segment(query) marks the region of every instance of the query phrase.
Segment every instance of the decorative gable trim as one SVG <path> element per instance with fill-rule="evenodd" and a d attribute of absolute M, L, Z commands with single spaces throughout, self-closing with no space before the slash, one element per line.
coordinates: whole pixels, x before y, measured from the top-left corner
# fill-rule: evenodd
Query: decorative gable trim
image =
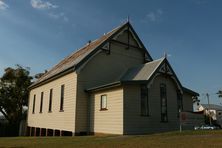
<path fill-rule="evenodd" d="M 162 65 L 161 66 L 159 69 L 159 73 L 165 73 L 163 74 L 173 75 L 173 71 L 172 71 L 167 63 L 165 63 Z"/>
<path fill-rule="evenodd" d="M 97 47 L 88 55 L 83 59 L 75 66 L 75 70 L 79 71 L 81 70 L 78 70 L 80 66 L 81 68 L 81 69 L 86 65 L 85 63 L 89 61 L 94 54 L 98 53 L 99 49 L 100 50 L 106 51 L 107 54 L 110 54 L 111 50 L 110 52 L 110 47 L 113 40 L 117 35 L 122 33 L 124 29 L 125 30 L 129 28 L 129 31 L 130 29 L 133 35 L 134 35 L 138 42 L 141 46 L 141 48 L 137 48 L 144 52 L 144 59 L 147 61 L 145 62 L 150 61 L 152 61 L 153 60 L 151 56 L 149 54 L 145 47 L 142 43 L 141 41 L 134 30 L 129 22 L 128 22 L 122 26 L 114 33 L 107 39 Z"/>
<path fill-rule="evenodd" d="M 146 52 L 144 54 L 145 58 L 145 62 L 149 62 L 154 60 L 152 58 L 146 49 L 142 42 L 133 28 L 129 22 L 128 22 L 126 26 L 119 32 L 114 35 L 112 39 L 112 41 L 118 42 L 126 45 L 130 47 L 130 46 L 136 48 L 140 49 L 141 50 Z M 136 42 L 138 46 L 137 48 L 135 45 L 131 45 L 129 41 L 129 34 L 128 37 L 128 43 L 124 43 L 117 40 L 117 38 L 125 32 L 126 31 L 127 31 L 131 34 L 133 38 Z"/>
<path fill-rule="evenodd" d="M 106 52 L 108 54 L 110 54 L 110 43 L 108 41 L 103 47 L 102 45 L 102 50 Z"/>
<path fill-rule="evenodd" d="M 143 47 L 139 41 L 136 37 L 132 30 L 129 26 L 124 26 L 126 27 L 122 29 L 122 31 L 117 34 L 111 39 L 116 40 L 118 40 L 116 39 L 120 36 L 126 31 L 131 34 L 133 38 L 136 42 L 139 47 L 139 48 L 143 48 Z M 129 33 L 128 35 L 128 41 L 129 39 Z M 129 43 L 128 43 L 129 45 L 131 44 Z M 133 46 L 132 44 L 131 46 Z"/>
<path fill-rule="evenodd" d="M 99 39 L 95 40 L 96 41 L 100 40 L 99 41 L 98 43 L 88 49 L 85 46 L 71 55 L 74 55 L 80 52 L 80 51 L 84 51 L 85 48 L 87 51 L 82 53 L 83 56 L 77 56 L 79 57 L 72 59 L 77 62 L 72 65 L 68 65 L 67 68 L 61 70 L 61 68 L 60 69 L 58 68 L 56 69 L 55 67 L 47 73 L 42 77 L 43 78 L 38 80 L 29 87 L 30 90 L 50 82 L 58 78 L 63 76 L 68 73 L 76 71 L 78 71 L 78 69 L 84 67 L 85 63 L 89 60 L 96 54 L 100 51 L 106 51 L 107 54 L 111 53 L 110 52 L 110 43 L 115 36 L 121 32 L 126 28 L 129 28 L 139 44 L 142 48 L 138 48 L 140 49 L 144 52 L 144 59 L 148 61 L 152 61 L 152 58 L 139 38 L 129 22 L 127 22 L 121 26 L 111 31 Z M 68 56 L 68 57 L 61 61 L 59 64 L 63 62 L 68 60 L 66 59 L 72 56 Z M 54 74 L 49 75 L 52 71 L 56 73 L 52 73 Z M 72 62 L 70 62 L 67 64 L 72 64 Z M 149 58 L 145 59 L 147 56 Z M 63 66 L 62 67 L 66 67 L 64 66 Z"/>
<path fill-rule="evenodd" d="M 156 77 L 160 75 L 166 75 L 164 76 L 168 77 L 173 80 L 181 94 L 183 94 L 183 88 L 180 82 L 172 68 L 166 58 L 165 58 L 155 71 L 154 71 L 152 75 L 148 80 L 148 82 L 147 87 L 150 88 L 150 87 L 153 83 Z"/>

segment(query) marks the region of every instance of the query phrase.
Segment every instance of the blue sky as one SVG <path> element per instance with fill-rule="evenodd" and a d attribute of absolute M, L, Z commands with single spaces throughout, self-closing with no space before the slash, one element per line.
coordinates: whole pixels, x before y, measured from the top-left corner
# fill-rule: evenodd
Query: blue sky
<path fill-rule="evenodd" d="M 221 54 L 222 56 L 222 1 L 218 0 L 139 0 L 135 1 L 121 0 L 92 0 L 94 1 L 86 0 L 0 0 L 0 75 L 4 73 L 4 68 L 18 64 L 31 68 L 31 74 L 33 75 L 51 67 L 75 50 L 83 46 L 89 40 L 93 40 L 116 27 L 126 20 L 129 14 L 131 23 L 151 55 L 155 59 L 162 57 L 165 51 L 169 54 L 168 58 L 171 64 L 183 85 L 200 93 L 200 98 L 203 103 L 206 103 L 205 93 L 210 93 L 210 102 L 219 104 L 221 102 L 215 94 L 219 89 L 222 89 L 222 80 L 221 82 L 222 70 L 221 66 L 222 62 Z"/>

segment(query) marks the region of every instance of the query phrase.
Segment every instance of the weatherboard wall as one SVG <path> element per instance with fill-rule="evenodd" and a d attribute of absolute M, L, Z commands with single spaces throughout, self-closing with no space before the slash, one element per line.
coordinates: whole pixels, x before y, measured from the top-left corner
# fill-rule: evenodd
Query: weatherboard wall
<path fill-rule="evenodd" d="M 31 127 L 38 127 L 43 128 L 54 129 L 70 131 L 74 132 L 75 130 L 75 111 L 76 91 L 76 87 L 77 77 L 76 73 L 73 72 L 46 84 L 31 90 L 30 93 L 29 103 L 28 120 L 28 126 Z M 60 103 L 61 89 L 61 85 L 65 85 L 64 98 L 64 111 L 60 111 Z M 49 97 L 50 89 L 53 89 L 52 106 L 52 112 L 49 112 Z M 41 92 L 44 92 L 43 105 L 43 110 L 41 114 L 40 112 L 40 102 Z M 36 96 L 35 109 L 35 113 L 32 113 L 33 105 L 33 100 L 35 94 Z"/>
<path fill-rule="evenodd" d="M 106 51 L 101 50 L 88 61 L 81 67 L 77 71 L 78 74 L 77 79 L 78 80 L 77 85 L 77 91 L 76 114 L 76 132 L 84 132 L 89 130 L 88 127 L 88 118 L 87 120 L 89 110 L 87 110 L 89 94 L 85 92 L 85 89 L 117 81 L 120 79 L 127 70 L 127 69 L 138 65 L 144 63 L 144 51 L 140 51 L 142 50 L 134 47 L 127 48 L 128 46 L 118 43 L 111 42 L 110 45 L 110 53 L 104 52 Z"/>
<path fill-rule="evenodd" d="M 177 89 L 175 84 L 172 80 L 172 79 L 164 77 L 165 76 L 157 76 L 148 90 L 149 108 L 149 116 L 141 116 L 141 98 L 140 85 L 125 85 L 124 88 L 124 134 L 137 134 L 150 133 L 168 131 L 174 130 L 178 130 L 179 128 L 179 121 L 177 107 Z M 164 123 L 165 122 L 161 122 L 161 115 L 160 92 L 160 84 L 163 84 L 162 83 L 166 84 L 167 94 L 167 104 L 168 118 L 168 122 Z"/>
<path fill-rule="evenodd" d="M 193 98 L 192 100 L 193 95 L 189 93 L 185 92 L 184 91 L 183 98 L 183 110 L 186 111 L 193 111 Z"/>
<path fill-rule="evenodd" d="M 95 133 L 102 133 L 119 134 L 123 134 L 123 88 L 121 87 L 116 87 L 118 88 L 108 89 L 110 90 L 96 92 L 91 94 L 90 99 L 90 132 Z M 106 95 L 107 97 L 107 110 L 101 110 L 100 101 L 101 101 L 101 97 L 102 95 Z"/>

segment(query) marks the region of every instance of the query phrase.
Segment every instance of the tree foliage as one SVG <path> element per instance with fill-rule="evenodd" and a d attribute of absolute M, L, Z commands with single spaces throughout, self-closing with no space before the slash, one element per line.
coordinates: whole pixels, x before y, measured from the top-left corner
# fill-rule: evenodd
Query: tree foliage
<path fill-rule="evenodd" d="M 27 106 L 28 100 L 28 86 L 30 86 L 32 77 L 30 75 L 29 68 L 24 68 L 20 65 L 16 65 L 16 67 L 14 68 L 9 67 L 5 69 L 5 71 L 3 75 L 0 80 L 0 111 L 10 123 L 15 124 L 15 123 L 19 123 L 23 116 L 23 106 Z"/>
<path fill-rule="evenodd" d="M 219 98 L 222 98 L 222 90 L 219 90 L 217 93 Z"/>

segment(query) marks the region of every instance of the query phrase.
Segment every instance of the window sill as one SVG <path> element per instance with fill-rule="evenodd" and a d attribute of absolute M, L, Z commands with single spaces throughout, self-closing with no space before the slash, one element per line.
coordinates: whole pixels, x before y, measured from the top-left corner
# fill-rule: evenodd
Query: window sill
<path fill-rule="evenodd" d="M 41 114 L 44 112 L 39 112 Z"/>
<path fill-rule="evenodd" d="M 100 109 L 100 111 L 107 111 L 109 109 L 105 108 L 101 108 L 103 109 Z"/>
<path fill-rule="evenodd" d="M 60 110 L 59 112 L 64 112 L 64 110 Z"/>
<path fill-rule="evenodd" d="M 48 113 L 52 113 L 52 111 L 48 111 Z"/>

